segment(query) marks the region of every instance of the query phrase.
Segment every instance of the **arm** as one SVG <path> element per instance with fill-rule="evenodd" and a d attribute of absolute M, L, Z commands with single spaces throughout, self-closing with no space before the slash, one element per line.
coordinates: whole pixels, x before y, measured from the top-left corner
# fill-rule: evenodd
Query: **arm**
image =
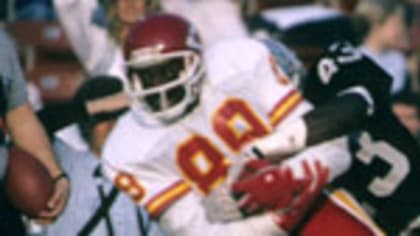
<path fill-rule="evenodd" d="M 19 146 L 41 160 L 41 162 L 45 164 L 50 173 L 53 177 L 60 173 L 61 171 L 54 159 L 54 154 L 42 128 L 29 105 L 27 101 L 26 85 L 24 76 L 19 64 L 14 46 L 10 38 L 2 31 L 0 31 L 0 72 L 2 76 L 2 95 L 4 96 L 5 108 L 5 112 L 4 116 L 6 125 L 11 135 L 14 142 Z"/>
<path fill-rule="evenodd" d="M 88 49 L 93 45 L 86 30 L 86 26 L 89 21 L 89 14 L 91 10 L 93 10 L 95 4 L 91 5 L 95 1 L 86 1 L 86 5 L 83 9 L 82 1 L 74 0 L 55 0 L 54 5 L 61 25 L 62 25 L 71 44 L 73 49 L 78 57 L 80 61 L 85 62 L 89 61 L 91 50 Z M 83 64 L 88 71 L 93 68 L 87 64 Z"/>
<path fill-rule="evenodd" d="M 172 205 L 159 219 L 159 224 L 172 235 L 194 236 L 197 235 L 229 235 L 236 236 L 271 235 L 288 235 L 279 228 L 270 214 L 268 213 L 258 216 L 227 223 L 211 223 L 206 219 L 205 210 L 200 203 L 200 198 L 197 193 L 193 193 L 191 192 Z"/>
<path fill-rule="evenodd" d="M 101 97 L 82 102 L 71 101 L 48 105 L 39 111 L 36 114 L 44 127 L 49 137 L 50 137 L 57 131 L 73 123 L 86 119 L 110 112 L 113 112 L 124 109 L 128 107 L 128 97 L 122 92 L 118 93 L 112 94 L 105 94 Z M 107 84 L 106 79 L 102 83 Z"/>
<path fill-rule="evenodd" d="M 124 191 L 132 197 L 135 203 L 147 210 L 151 217 L 157 221 L 162 228 L 171 235 L 193 236 L 198 235 L 242 235 L 286 235 L 279 225 L 276 224 L 276 218 L 270 213 L 255 217 L 228 222 L 219 220 L 218 221 L 210 220 L 207 214 L 209 210 L 203 203 L 205 196 L 191 188 L 189 184 L 182 180 L 176 180 L 180 177 L 164 172 L 156 172 L 153 166 L 142 166 L 152 168 L 143 168 L 141 172 L 136 171 L 129 174 L 117 169 L 115 165 L 105 160 L 103 168 L 106 174 L 120 190 Z M 128 165 L 123 169 L 129 170 L 133 170 L 133 164 L 129 168 Z M 142 165 L 136 165 L 135 168 L 137 168 Z M 162 171 L 163 167 L 158 169 Z M 159 188 L 159 192 L 155 191 Z"/>
<path fill-rule="evenodd" d="M 60 168 L 55 160 L 52 150 L 51 146 L 41 125 L 28 104 L 25 104 L 10 111 L 6 114 L 6 124 L 12 138 L 16 144 L 26 150 L 33 155 L 39 158 L 40 161 L 45 164 L 52 177 L 57 176 L 62 172 Z"/>
<path fill-rule="evenodd" d="M 121 80 L 116 77 L 110 76 L 100 76 L 96 77 L 93 77 L 85 81 L 79 88 L 72 101 L 48 105 L 38 112 L 37 115 L 50 137 L 52 136 L 54 132 L 72 123 L 84 121 L 99 121 L 114 113 L 122 113 L 128 108 L 129 104 L 128 97 L 123 91 L 123 84 Z"/>
<path fill-rule="evenodd" d="M 318 162 L 323 166 L 329 170 L 328 182 L 331 182 L 350 168 L 351 162 L 351 155 L 349 151 L 348 152 L 347 138 L 343 137 L 329 142 L 306 149 L 300 153 L 290 158 L 284 162 L 284 166 L 285 165 L 291 168 L 294 174 L 298 177 L 304 176 L 304 172 L 302 167 L 304 162 L 307 162 L 310 167 L 314 168 L 316 162 Z"/>
<path fill-rule="evenodd" d="M 242 235 L 286 235 L 279 225 L 276 224 L 276 219 L 270 212 L 259 216 L 235 221 L 213 220 L 209 219 L 208 214 L 212 209 L 207 208 L 203 201 L 207 197 L 192 188 L 189 184 L 173 173 L 164 171 L 165 167 L 161 166 L 149 165 L 133 165 L 109 162 L 106 158 L 103 163 L 104 172 L 120 190 L 124 191 L 132 197 L 135 203 L 144 208 L 150 215 L 155 220 L 171 235 L 193 236 L 198 235 Z M 105 149 L 105 157 L 109 150 Z M 126 171 L 133 171 L 129 173 Z"/>
<path fill-rule="evenodd" d="M 368 117 L 369 103 L 357 94 L 347 94 L 337 98 L 330 102 L 304 115 L 303 118 L 306 124 L 308 132 L 306 143 L 308 146 L 320 143 L 326 140 L 332 139 L 360 129 L 362 127 L 363 121 Z"/>
<path fill-rule="evenodd" d="M 42 125 L 41 125 L 28 104 L 24 104 L 9 111 L 6 115 L 6 125 L 15 144 L 30 153 L 44 164 L 48 170 L 53 179 L 61 175 L 62 171 L 55 159 L 55 157 L 50 144 L 44 131 Z M 43 210 L 40 215 L 43 219 L 43 223 L 49 223 L 55 219 L 63 210 L 69 194 L 69 183 L 67 178 L 61 178 L 55 182 L 53 195 L 49 198 L 47 209 Z"/>
<path fill-rule="evenodd" d="M 305 82 L 303 93 L 306 99 L 310 100 L 317 108 L 287 122 L 266 138 L 258 141 L 254 144 L 255 150 L 259 150 L 262 155 L 288 155 L 301 150 L 305 147 L 323 142 L 353 131 L 361 129 L 366 119 L 374 113 L 384 109 L 387 105 L 389 94 L 389 76 L 373 62 L 367 58 L 362 56 L 359 51 L 346 44 L 341 45 L 337 44 L 332 46 L 331 52 L 317 62 L 311 70 Z"/>
<path fill-rule="evenodd" d="M 308 112 L 301 117 L 294 119 L 278 128 L 275 132 L 265 137 L 254 142 L 252 145 L 257 153 L 262 156 L 288 155 L 299 151 L 308 146 L 315 145 L 341 136 L 356 130 L 360 129 L 364 121 L 368 117 L 370 105 L 368 101 L 362 96 L 356 93 L 349 93 L 335 99 L 324 105 Z"/>
<path fill-rule="evenodd" d="M 19 146 L 40 160 L 46 167 L 53 178 L 59 176 L 62 171 L 56 161 L 50 145 L 43 129 L 30 107 L 27 101 L 25 80 L 21 69 L 18 62 L 16 52 L 10 38 L 1 31 L 0 32 L 0 72 L 2 76 L 3 89 L 2 94 L 5 98 L 6 107 L 6 111 L 4 115 L 6 125 L 14 142 Z M 40 216 L 45 218 L 52 219 L 58 216 L 63 209 L 69 192 L 69 184 L 67 178 L 60 178 L 55 183 L 53 196 L 49 199 L 47 209 L 41 212 Z"/>
<path fill-rule="evenodd" d="M 105 14 L 101 17 L 100 9 L 96 1 L 72 0 L 54 0 L 54 5 L 60 22 L 63 27 L 75 53 L 86 70 L 90 75 L 99 74 L 105 74 L 114 61 L 114 55 L 116 54 L 117 48 L 108 36 L 107 30 L 105 27 L 105 19 L 101 19 Z"/>
<path fill-rule="evenodd" d="M 283 230 L 275 223 L 273 216 L 268 213 L 257 217 L 228 222 L 223 220 L 209 219 L 208 212 L 214 209 L 209 209 L 203 202 L 207 196 L 195 189 L 178 174 L 168 162 L 158 162 L 161 160 L 151 159 L 149 155 L 147 160 L 141 158 L 141 151 L 136 147 L 136 162 L 131 161 L 126 159 L 127 149 L 131 149 L 126 146 L 122 147 L 122 145 L 116 146 L 112 145 L 115 138 L 119 137 L 124 134 L 130 136 L 123 127 L 117 127 L 112 133 L 104 150 L 102 159 L 104 172 L 120 190 L 124 191 L 132 197 L 135 203 L 144 208 L 150 215 L 162 227 L 171 235 L 193 236 L 200 235 L 284 235 Z M 123 118 L 119 125 L 125 120 Z M 112 156 L 116 158 L 109 158 Z"/>

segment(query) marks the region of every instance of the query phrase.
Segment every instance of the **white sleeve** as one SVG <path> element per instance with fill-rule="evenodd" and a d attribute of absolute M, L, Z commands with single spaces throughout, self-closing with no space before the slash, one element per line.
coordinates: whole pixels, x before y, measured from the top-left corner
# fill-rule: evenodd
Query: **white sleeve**
<path fill-rule="evenodd" d="M 271 218 L 270 213 L 262 214 L 263 215 L 248 218 L 238 221 L 226 223 L 211 223 L 207 220 L 204 207 L 200 202 L 201 198 L 195 193 L 191 192 L 180 199 L 174 204 L 160 217 L 159 222 L 162 227 L 171 235 L 194 236 L 198 235 L 209 236 L 215 235 L 246 236 L 265 235 L 263 236 L 278 235 L 287 235 L 285 232 L 281 231 Z"/>
<path fill-rule="evenodd" d="M 302 162 L 307 161 L 310 166 L 313 167 L 316 161 L 320 161 L 321 164 L 329 169 L 329 182 L 333 181 L 336 178 L 345 172 L 350 168 L 351 164 L 351 155 L 347 146 L 347 137 L 342 137 L 307 149 L 294 157 L 287 160 L 285 164 L 291 167 L 294 171 L 298 177 L 303 175 Z"/>
<path fill-rule="evenodd" d="M 256 72 L 256 76 L 260 81 L 256 80 L 255 93 L 265 109 L 269 111 L 268 116 L 270 122 L 273 129 L 272 133 L 262 138 L 256 140 L 252 145 L 258 149 L 264 156 L 280 155 L 293 153 L 300 150 L 306 146 L 307 128 L 302 116 L 313 108 L 312 104 L 305 100 L 302 95 L 289 80 L 284 72 L 273 59 L 266 55 L 259 63 Z M 259 82 L 264 86 L 257 86 Z"/>
<path fill-rule="evenodd" d="M 115 53 L 118 48 L 111 40 L 108 35 L 106 28 L 102 27 L 93 23 L 93 17 L 95 10 L 99 10 L 97 1 L 76 0 L 54 0 L 54 5 L 60 22 L 63 27 L 75 53 L 86 70 L 90 75 L 95 74 L 102 74 L 106 73 L 108 69 L 114 61 Z"/>

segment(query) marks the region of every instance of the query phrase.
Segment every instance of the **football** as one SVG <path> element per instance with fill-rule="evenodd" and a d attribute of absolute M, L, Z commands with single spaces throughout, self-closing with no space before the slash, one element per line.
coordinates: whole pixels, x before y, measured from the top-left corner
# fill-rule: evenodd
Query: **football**
<path fill-rule="evenodd" d="M 54 186 L 52 179 L 44 165 L 29 153 L 17 147 L 14 147 L 9 150 L 9 158 L 5 180 L 5 184 L 6 194 L 12 205 L 26 215 L 32 218 L 36 218 L 42 210 L 46 209 L 48 199 L 52 196 Z"/>

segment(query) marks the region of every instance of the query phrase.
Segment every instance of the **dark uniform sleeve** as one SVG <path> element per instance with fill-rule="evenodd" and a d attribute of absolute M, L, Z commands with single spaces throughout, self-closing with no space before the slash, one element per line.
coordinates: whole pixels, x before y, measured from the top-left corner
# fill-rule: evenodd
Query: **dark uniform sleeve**
<path fill-rule="evenodd" d="M 361 129 L 366 120 L 374 116 L 379 116 L 389 111 L 390 107 L 390 89 L 391 79 L 387 73 L 374 62 L 348 43 L 344 42 L 334 44 L 328 48 L 326 55 L 317 60 L 304 82 L 303 91 L 304 96 L 316 106 L 316 109 L 303 116 L 308 129 L 307 145 L 311 145 Z"/>
<path fill-rule="evenodd" d="M 303 89 L 304 96 L 317 106 L 322 105 L 337 97 L 352 93 L 363 97 L 368 103 L 372 103 L 373 109 L 372 114 L 389 109 L 390 101 L 390 95 L 391 77 L 378 65 L 366 56 L 346 42 L 342 42 L 331 45 L 325 56 L 321 57 L 311 69 L 305 81 L 304 91 Z"/>

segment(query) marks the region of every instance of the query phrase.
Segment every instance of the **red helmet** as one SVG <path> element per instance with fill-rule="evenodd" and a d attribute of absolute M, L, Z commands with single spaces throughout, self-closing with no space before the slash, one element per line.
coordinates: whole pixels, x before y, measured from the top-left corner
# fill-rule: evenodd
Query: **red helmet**
<path fill-rule="evenodd" d="M 201 44 L 198 36 L 195 30 L 189 22 L 178 16 L 167 14 L 157 14 L 149 17 L 139 22 L 133 26 L 127 38 L 124 48 L 124 52 L 127 63 L 129 83 L 128 87 L 132 98 L 132 109 L 137 113 L 142 113 L 139 117 L 144 120 L 150 118 L 151 115 L 160 121 L 169 122 L 178 118 L 185 113 L 189 106 L 197 100 L 199 90 L 198 86 L 203 74 L 203 70 L 201 52 Z"/>

